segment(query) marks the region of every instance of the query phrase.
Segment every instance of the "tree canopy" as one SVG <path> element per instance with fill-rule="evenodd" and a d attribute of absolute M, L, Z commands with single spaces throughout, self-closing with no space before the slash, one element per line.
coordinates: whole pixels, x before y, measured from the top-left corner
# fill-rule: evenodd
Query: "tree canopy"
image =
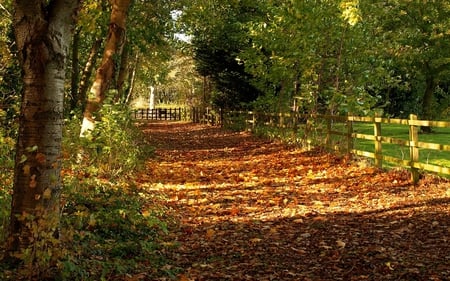
<path fill-rule="evenodd" d="M 447 85 L 449 52 L 449 4 L 445 1 L 372 1 L 342 0 L 300 1 L 187 1 L 184 7 L 182 19 L 187 33 L 193 37 L 191 42 L 198 71 L 203 75 L 211 76 L 219 96 L 230 99 L 237 108 L 240 102 L 248 102 L 259 98 L 258 107 L 270 103 L 273 111 L 290 106 L 295 98 L 303 109 L 318 112 L 355 112 L 367 114 L 377 109 L 390 116 L 399 116 L 411 113 L 418 113 L 425 118 L 440 116 L 448 107 Z M 233 89 L 238 89 L 240 99 L 236 99 Z"/>

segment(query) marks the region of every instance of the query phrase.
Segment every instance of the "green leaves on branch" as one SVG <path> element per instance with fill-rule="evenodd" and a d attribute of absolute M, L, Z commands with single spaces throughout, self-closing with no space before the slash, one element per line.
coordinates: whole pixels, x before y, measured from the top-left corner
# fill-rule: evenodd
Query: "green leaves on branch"
<path fill-rule="evenodd" d="M 387 115 L 395 116 L 417 112 L 430 113 L 430 104 L 437 116 L 448 106 L 446 97 L 448 95 L 450 51 L 448 30 L 450 26 L 450 5 L 445 1 L 371 1 L 349 0 L 293 1 L 205 1 L 199 0 L 187 5 L 182 18 L 194 37 L 192 41 L 198 69 L 202 74 L 211 76 L 215 82 L 216 90 L 222 93 L 218 96 L 231 96 L 232 83 L 224 83 L 244 78 L 260 92 L 253 99 L 265 93 L 275 106 L 274 110 L 285 110 L 297 100 L 296 105 L 303 110 L 318 112 L 348 112 L 368 114 L 379 106 Z M 244 69 L 233 68 L 232 60 Z"/>

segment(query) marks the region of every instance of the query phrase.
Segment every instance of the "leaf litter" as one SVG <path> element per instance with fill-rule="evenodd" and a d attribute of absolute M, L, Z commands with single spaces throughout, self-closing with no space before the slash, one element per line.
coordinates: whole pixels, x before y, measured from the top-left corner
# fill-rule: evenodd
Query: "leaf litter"
<path fill-rule="evenodd" d="M 147 163 L 147 171 L 140 181 L 149 189 L 164 193 L 170 206 L 180 221 L 167 238 L 181 246 L 166 251 L 172 262 L 167 268 L 176 272 L 176 280 L 186 281 L 203 280 L 450 280 L 450 181 L 431 175 L 424 176 L 418 185 L 410 184 L 408 171 L 398 169 L 386 171 L 358 165 L 358 161 L 316 150 L 310 151 L 254 137 L 244 132 L 232 132 L 215 127 L 186 123 L 155 122 L 142 124 L 142 128 L 156 149 L 156 157 Z"/>

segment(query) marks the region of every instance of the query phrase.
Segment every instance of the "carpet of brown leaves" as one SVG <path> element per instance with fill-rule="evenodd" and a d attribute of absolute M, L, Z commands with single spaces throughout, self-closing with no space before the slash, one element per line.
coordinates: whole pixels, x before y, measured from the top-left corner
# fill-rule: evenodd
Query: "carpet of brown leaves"
<path fill-rule="evenodd" d="M 148 173 L 141 179 L 148 187 L 167 194 L 169 204 L 179 216 L 180 226 L 170 234 L 172 239 L 181 245 L 168 253 L 173 261 L 172 269 L 179 268 L 178 280 L 450 280 L 450 185 L 448 181 L 432 176 L 424 177 L 416 187 L 410 183 L 408 172 L 402 170 L 380 171 L 361 161 L 351 160 L 319 151 L 307 151 L 255 138 L 246 133 L 229 132 L 218 128 L 184 123 L 146 123 L 142 128 L 157 149 L 157 157 L 148 163 Z"/>

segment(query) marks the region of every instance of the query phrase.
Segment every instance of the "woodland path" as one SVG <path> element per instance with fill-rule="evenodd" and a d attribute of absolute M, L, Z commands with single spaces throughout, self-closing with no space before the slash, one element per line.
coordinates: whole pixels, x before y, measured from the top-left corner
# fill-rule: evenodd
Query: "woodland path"
<path fill-rule="evenodd" d="M 229 132 L 218 128 L 185 123 L 160 123 L 142 124 L 143 130 L 156 148 L 156 158 L 149 161 L 146 179 L 154 188 L 167 195 L 168 204 L 180 220 L 178 227 L 171 232 L 170 240 L 178 241 L 180 245 L 167 253 L 174 264 L 167 269 L 179 269 L 178 280 L 419 280 L 450 280 L 450 195 L 449 182 L 433 177 L 427 177 L 416 186 L 410 185 L 408 173 L 400 170 L 385 172 L 367 166 L 360 162 L 352 161 L 318 151 L 307 152 L 275 142 L 255 138 L 246 133 Z"/>

